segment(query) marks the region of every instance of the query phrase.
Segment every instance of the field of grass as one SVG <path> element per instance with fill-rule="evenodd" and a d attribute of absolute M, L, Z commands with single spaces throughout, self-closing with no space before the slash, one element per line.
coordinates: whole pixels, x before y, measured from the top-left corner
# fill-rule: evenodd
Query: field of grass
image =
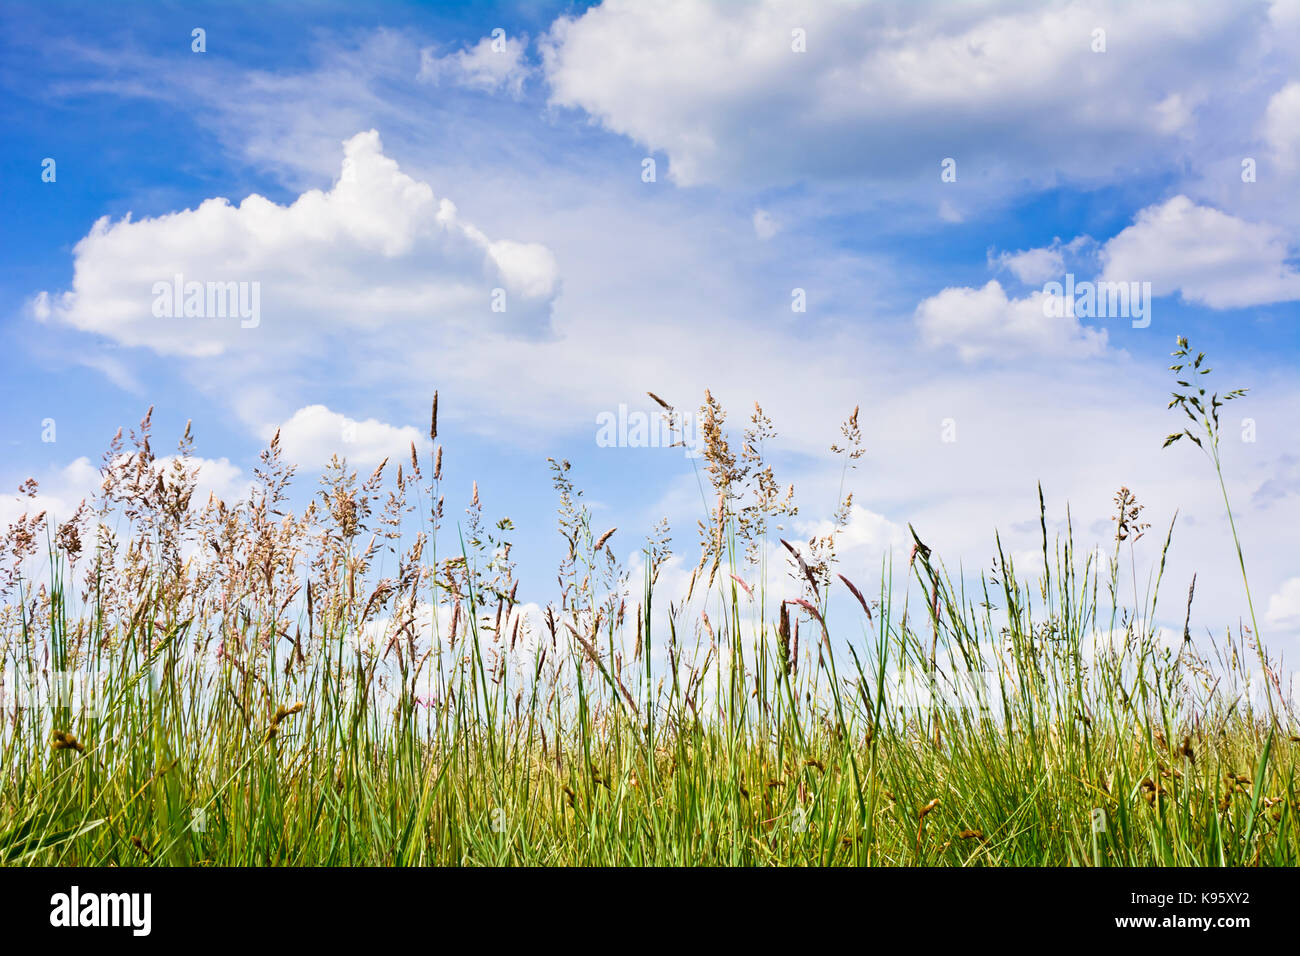
<path fill-rule="evenodd" d="M 617 564 L 607 530 L 594 525 L 566 462 L 552 463 L 565 550 L 551 605 L 525 616 L 508 544 L 510 522 L 487 523 L 476 490 L 463 518 L 446 517 L 435 399 L 432 458 L 389 462 L 362 480 L 337 462 L 308 509 L 290 511 L 291 474 L 275 441 L 263 455 L 256 492 L 241 504 L 195 501 L 188 433 L 171 461 L 154 458 L 146 422 L 105 454 L 103 495 L 58 525 L 37 514 L 7 531 L 0 632 L 7 682 L 0 746 L 0 862 L 10 865 L 1080 865 L 1295 865 L 1300 859 L 1296 730 L 1275 669 L 1249 626 L 1211 646 L 1195 633 L 1193 596 L 1160 592 L 1170 529 L 1149 529 L 1132 494 L 1121 489 L 1109 554 L 1043 535 L 1041 561 L 1024 569 L 1002 554 L 980 575 L 952 576 L 916 528 L 910 556 L 884 560 L 870 585 L 834 563 L 835 536 L 787 544 L 780 538 L 794 502 L 762 458 L 772 427 L 757 409 L 742 439 L 725 429 L 722 408 L 706 398 L 701 482 L 711 497 L 687 593 L 665 593 L 659 579 L 671 556 L 667 528 L 655 529 L 633 574 Z M 1221 401 L 1187 377 L 1172 403 L 1195 441 L 1219 469 L 1217 421 Z M 856 410 L 835 449 L 848 476 L 862 450 Z M 1136 569 L 1132 542 L 1145 534 L 1164 542 L 1158 567 Z M 1187 639 L 1171 643 L 1155 622 L 1185 616 Z M 1181 341 L 1177 376 L 1202 371 Z"/>

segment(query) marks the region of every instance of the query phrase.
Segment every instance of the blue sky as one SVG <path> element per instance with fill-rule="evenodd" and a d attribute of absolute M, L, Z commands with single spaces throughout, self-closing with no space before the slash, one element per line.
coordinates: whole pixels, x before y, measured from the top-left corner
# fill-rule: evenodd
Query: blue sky
<path fill-rule="evenodd" d="M 840 471 L 827 451 L 843 418 L 860 405 L 867 453 L 850 479 L 857 506 L 840 553 L 851 576 L 868 579 L 890 548 L 905 555 L 909 522 L 955 566 L 987 567 L 995 528 L 1022 554 L 1037 550 L 1037 482 L 1059 530 L 1069 503 L 1077 530 L 1104 544 L 1115 490 L 1133 488 L 1160 534 L 1181 508 L 1170 574 L 1178 591 L 1196 571 L 1204 625 L 1220 632 L 1245 612 L 1217 486 L 1192 448 L 1159 449 L 1169 430 L 1167 357 L 1180 333 L 1211 354 L 1221 387 L 1251 386 L 1225 430 L 1224 455 L 1266 638 L 1284 650 L 1300 638 L 1300 382 L 1300 75 L 1300 2 L 1024 4 L 694 3 L 310 4 L 5 4 L 0 14 L 4 269 L 0 274 L 6 487 L 35 475 L 50 509 L 62 513 L 93 489 L 93 467 L 111 435 L 155 405 L 155 446 L 165 448 L 192 418 L 209 488 L 235 496 L 277 426 L 309 477 L 336 451 L 366 470 L 426 432 L 429 397 L 440 390 L 450 508 L 462 507 L 477 479 L 490 516 L 510 515 L 519 529 L 516 557 L 543 604 L 558 548 L 546 457 L 565 457 L 627 559 L 660 516 L 669 516 L 686 572 L 702 507 L 693 463 L 678 450 L 597 446 L 597 418 L 620 407 L 652 414 L 648 390 L 690 409 L 710 387 L 739 422 L 760 401 L 782 435 L 773 452 L 779 478 L 798 487 L 797 536 L 823 529 L 836 505 Z M 259 322 L 157 318 L 151 288 L 179 272 L 189 280 L 259 283 Z M 1152 283 L 1151 320 L 1043 315 L 1045 283 L 1075 279 Z M 492 290 L 505 290 L 507 310 L 491 311 Z M 804 289 L 807 311 L 791 311 L 793 289 Z M 191 50 L 193 29 L 205 30 L 205 52 Z"/>

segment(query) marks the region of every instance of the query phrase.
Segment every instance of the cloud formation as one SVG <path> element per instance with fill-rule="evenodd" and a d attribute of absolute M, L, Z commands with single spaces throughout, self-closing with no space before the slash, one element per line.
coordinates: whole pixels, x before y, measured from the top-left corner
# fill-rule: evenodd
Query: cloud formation
<path fill-rule="evenodd" d="M 521 97 L 524 83 L 533 71 L 525 58 L 528 37 L 507 37 L 503 30 L 497 35 L 483 37 L 474 46 L 440 57 L 431 46 L 420 50 L 419 80 L 435 84 L 447 81 L 456 85 L 489 93 L 504 90 L 516 98 Z"/>
<path fill-rule="evenodd" d="M 286 460 L 308 469 L 319 471 L 336 455 L 354 465 L 374 467 L 387 458 L 398 462 L 406 460 L 413 443 L 421 453 L 426 449 L 428 441 L 412 426 L 397 427 L 372 418 L 359 421 L 333 411 L 323 405 L 318 404 L 301 408 L 278 428 L 282 452 Z M 269 426 L 263 433 L 268 440 L 277 429 Z"/>
<path fill-rule="evenodd" d="M 678 0 L 650 5 L 636 0 L 609 0 L 578 15 L 559 19 L 540 43 L 552 104 L 584 110 L 604 126 L 670 158 L 670 175 L 678 184 L 779 183 L 815 178 L 852 176 L 887 183 L 912 179 L 937 180 L 942 159 L 956 159 L 959 183 L 1049 185 L 1060 175 L 1090 181 L 1175 166 L 1180 157 L 1212 155 L 1221 148 L 1219 117 L 1259 113 L 1258 78 L 1284 70 L 1296 39 L 1269 22 L 1270 5 L 1260 2 L 1229 8 L 1206 4 L 1109 2 L 1022 4 L 1008 0 L 952 5 L 806 4 L 791 0 L 733 4 Z M 1242 57 L 1261 63 L 1258 71 L 1242 74 Z"/>
<path fill-rule="evenodd" d="M 544 324 L 559 279 L 554 259 L 542 245 L 492 239 L 460 217 L 450 199 L 437 199 L 429 185 L 410 179 L 384 151 L 373 129 L 346 141 L 340 178 L 329 191 L 309 190 L 287 207 L 253 194 L 236 206 L 222 198 L 208 199 L 196 208 L 142 220 L 101 218 L 75 247 L 73 289 L 38 297 L 35 313 L 106 337 L 123 345 L 144 347 L 161 354 L 197 357 L 258 350 L 332 330 L 360 335 L 389 324 L 426 322 L 433 318 L 479 326 L 492 320 L 491 289 L 504 288 L 509 306 Z M 177 275 L 188 283 L 257 283 L 262 315 L 256 327 L 216 315 L 159 317 L 156 313 L 157 284 L 172 283 Z"/>
<path fill-rule="evenodd" d="M 915 311 L 915 321 L 923 342 L 930 347 L 954 346 L 963 361 L 970 362 L 988 358 L 1011 359 L 1028 357 L 1085 358 L 1101 355 L 1106 349 L 1107 331 L 1083 326 L 1070 310 L 1059 316 L 1046 315 L 1044 292 L 1036 291 L 1022 299 L 1009 298 L 999 281 L 991 280 L 981 288 L 948 288 L 920 303 Z"/>
<path fill-rule="evenodd" d="M 1183 300 L 1217 309 L 1238 308 L 1300 299 L 1300 272 L 1287 261 L 1292 258 L 1284 231 L 1268 224 L 1247 222 L 1179 195 L 1139 211 L 1133 224 L 1105 243 L 1100 253 L 1103 281 L 1150 281 L 1156 296 L 1180 294 Z"/>

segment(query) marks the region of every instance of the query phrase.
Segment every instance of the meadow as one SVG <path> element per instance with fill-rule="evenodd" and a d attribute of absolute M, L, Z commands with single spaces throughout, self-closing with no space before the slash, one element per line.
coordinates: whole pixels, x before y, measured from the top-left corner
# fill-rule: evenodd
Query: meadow
<path fill-rule="evenodd" d="M 288 507 L 295 476 L 274 439 L 262 455 L 254 493 L 243 501 L 197 500 L 188 428 L 174 456 L 154 455 L 149 417 L 105 453 L 100 494 L 60 522 L 38 512 L 10 526 L 2 543 L 0 629 L 7 687 L 0 736 L 0 862 L 10 866 L 805 865 L 834 866 L 1289 866 L 1300 858 L 1295 721 L 1279 673 L 1255 627 L 1243 548 L 1236 543 L 1249 624 L 1212 641 L 1196 623 L 1194 595 L 1162 591 L 1164 560 L 1176 528 L 1152 529 L 1128 489 L 1117 491 L 1113 538 L 1103 550 L 1048 535 L 1042 491 L 1042 559 L 1022 568 L 1001 550 L 991 568 L 954 576 L 916 528 L 908 555 L 884 555 L 870 582 L 835 561 L 836 536 L 851 514 L 846 491 L 831 534 L 806 542 L 782 537 L 797 505 L 763 454 L 777 438 L 760 408 L 739 431 L 706 393 L 699 474 L 711 501 L 690 554 L 687 593 L 667 593 L 659 578 L 674 552 L 668 527 L 654 528 L 630 572 L 613 550 L 629 533 L 595 526 L 568 462 L 551 462 L 563 556 L 546 606 L 526 615 L 510 551 L 511 522 L 487 520 L 476 486 L 464 512 L 446 504 L 434 397 L 430 447 L 361 476 L 336 459 L 305 509 Z M 1180 339 L 1171 412 L 1181 423 L 1166 445 L 1200 446 L 1232 520 L 1218 444 L 1218 410 L 1243 392 L 1208 393 L 1205 360 Z M 855 409 L 833 449 L 847 478 L 865 451 Z M 1145 535 L 1162 542 L 1158 565 L 1138 568 L 1133 543 Z M 1181 640 L 1170 642 L 1159 621 L 1185 620 Z M 657 396 L 669 426 L 681 415 Z"/>

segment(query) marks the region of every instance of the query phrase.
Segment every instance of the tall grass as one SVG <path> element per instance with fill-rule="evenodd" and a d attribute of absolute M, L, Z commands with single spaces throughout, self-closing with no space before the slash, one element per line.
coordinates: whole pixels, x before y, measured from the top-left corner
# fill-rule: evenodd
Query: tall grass
<path fill-rule="evenodd" d="M 878 581 L 864 591 L 834 559 L 853 499 L 844 493 L 831 535 L 797 544 L 780 539 L 795 502 L 763 458 L 772 425 L 757 408 L 735 452 L 721 406 L 706 394 L 699 556 L 685 593 L 664 594 L 660 578 L 674 562 L 666 525 L 655 530 L 630 571 L 615 560 L 610 530 L 595 528 L 567 462 L 552 463 L 564 553 L 554 602 L 526 615 L 510 553 L 510 521 L 485 522 L 477 490 L 454 528 L 444 512 L 441 450 L 381 466 L 364 481 L 336 460 L 309 507 L 290 510 L 291 469 L 272 440 L 246 501 L 195 503 L 188 427 L 174 459 L 153 456 L 148 415 L 127 443 L 118 434 L 104 459 L 102 493 L 42 541 L 42 514 L 9 528 L 0 634 L 8 681 L 0 751 L 0 861 L 12 865 L 244 865 L 641 864 L 676 865 L 1295 865 L 1298 857 L 1296 746 L 1274 669 L 1253 632 L 1213 642 L 1192 636 L 1192 593 L 1171 612 L 1160 592 L 1172 524 L 1144 594 L 1132 544 L 1150 530 L 1132 493 L 1120 490 L 1111 554 L 1076 548 L 1073 531 L 1050 540 L 1041 489 L 1041 561 L 1023 570 L 1002 550 L 983 574 L 952 576 L 917 531 L 905 568 L 883 558 Z M 862 452 L 856 410 L 835 447 L 847 477 Z M 1186 612 L 1184 635 L 1171 641 L 1158 621 Z M 1273 682 L 1262 709 L 1249 678 Z M 49 555 L 39 579 L 30 570 L 39 554 Z"/>

